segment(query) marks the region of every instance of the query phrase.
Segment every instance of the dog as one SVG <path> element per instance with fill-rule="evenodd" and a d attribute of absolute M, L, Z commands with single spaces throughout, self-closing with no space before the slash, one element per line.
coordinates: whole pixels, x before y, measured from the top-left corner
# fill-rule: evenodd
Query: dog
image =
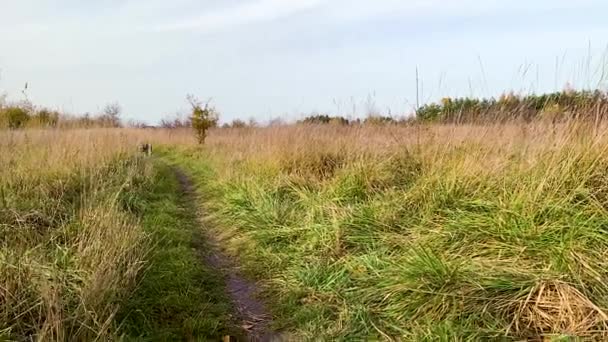
<path fill-rule="evenodd" d="M 152 153 L 152 145 L 148 143 L 142 143 L 144 144 L 140 144 L 139 150 L 140 152 L 146 154 L 144 155 L 150 156 Z"/>

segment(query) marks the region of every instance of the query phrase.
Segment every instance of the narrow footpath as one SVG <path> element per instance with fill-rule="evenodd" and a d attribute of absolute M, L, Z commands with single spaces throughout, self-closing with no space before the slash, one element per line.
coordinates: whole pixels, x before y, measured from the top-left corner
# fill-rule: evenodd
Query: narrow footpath
<path fill-rule="evenodd" d="M 264 304 L 257 296 L 259 290 L 254 282 L 247 279 L 240 274 L 236 261 L 223 253 L 217 240 L 203 228 L 204 223 L 201 217 L 197 215 L 201 228 L 196 231 L 193 240 L 194 246 L 206 265 L 216 270 L 225 277 L 225 292 L 230 299 L 234 311 L 233 316 L 238 324 L 242 329 L 247 341 L 264 342 L 274 342 L 283 341 L 279 334 L 271 330 L 272 319 Z M 180 185 L 185 200 L 198 204 L 198 197 L 193 182 L 181 169 L 173 168 Z M 233 337 L 225 337 L 224 340 L 238 340 Z"/>

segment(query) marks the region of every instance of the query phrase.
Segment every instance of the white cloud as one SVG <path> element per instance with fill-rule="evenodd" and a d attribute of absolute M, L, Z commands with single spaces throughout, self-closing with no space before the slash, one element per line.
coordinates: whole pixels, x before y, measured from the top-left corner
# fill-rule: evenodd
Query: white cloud
<path fill-rule="evenodd" d="M 528 12 L 542 10 L 572 8 L 596 4 L 598 0 L 580 0 L 576 2 L 569 0 L 537 0 L 532 2 L 528 0 L 514 0 L 510 1 L 496 0 L 488 0 L 484 1 L 474 0 L 381 0 L 374 1 L 366 0 L 332 0 L 326 7 L 327 13 L 338 19 L 353 20 L 395 14 L 402 16 L 427 16 L 448 15 L 452 16 L 469 15 L 484 15 L 494 13 L 500 13 L 504 11 L 515 12 Z"/>
<path fill-rule="evenodd" d="M 513 0 L 509 1 L 499 0 L 487 0 L 483 1 L 475 0 L 331 0 L 325 2 L 323 7 L 316 13 L 337 23 L 394 16 L 405 19 L 412 18 L 461 17 L 496 15 L 498 16 L 542 12 L 583 8 L 587 7 L 591 9 L 597 6 L 599 0 L 580 0 L 576 1 L 566 0 Z M 515 25 L 517 17 L 513 17 Z"/>
<path fill-rule="evenodd" d="M 176 22 L 158 26 L 153 29 L 156 31 L 171 31 L 194 30 L 201 32 L 209 32 L 218 31 L 253 23 L 258 22 L 270 21 L 281 18 L 306 10 L 314 8 L 322 4 L 324 0 L 258 0 L 254 2 L 250 2 L 226 8 L 219 9 L 202 14 L 197 17 L 183 20 Z"/>

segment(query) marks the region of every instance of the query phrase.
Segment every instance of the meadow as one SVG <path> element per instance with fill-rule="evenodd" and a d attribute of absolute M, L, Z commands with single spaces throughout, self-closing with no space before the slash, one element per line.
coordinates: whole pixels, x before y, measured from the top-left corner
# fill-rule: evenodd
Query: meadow
<path fill-rule="evenodd" d="M 192 334 L 199 336 L 217 336 L 223 328 L 217 321 L 222 315 L 226 301 L 217 299 L 220 278 L 204 267 L 191 249 L 192 210 L 186 211 L 171 171 L 138 153 L 137 146 L 142 141 L 180 141 L 180 137 L 170 133 L 123 129 L 77 129 L 73 130 L 32 130 L 0 132 L 0 311 L 0 337 L 4 340 L 114 340 L 145 336 L 154 336 L 168 340 Z M 201 319 L 189 322 L 203 310 L 214 317 L 210 324 Z M 206 280 L 210 289 L 199 281 L 215 277 L 215 282 Z"/>
<path fill-rule="evenodd" d="M 186 129 L 29 129 L 0 131 L 0 337 L 13 340 L 172 340 L 216 340 L 226 334 L 238 335 L 242 327 L 235 319 L 230 299 L 223 289 L 226 274 L 205 262 L 210 247 L 196 239 L 212 235 L 225 254 L 238 263 L 239 272 L 257 283 L 260 295 L 272 316 L 272 328 L 286 340 L 510 340 L 577 337 L 601 340 L 608 336 L 608 138 L 604 121 L 575 118 L 563 120 L 515 120 L 497 123 L 414 122 L 376 125 L 298 124 L 270 127 L 213 128 L 204 145 L 198 145 L 192 132 Z M 180 170 L 191 179 L 198 196 L 187 196 L 181 188 L 174 170 Z M 136 151 L 141 142 L 151 142 L 156 149 L 150 158 Z"/>
<path fill-rule="evenodd" d="M 488 125 L 430 125 L 366 127 L 309 126 L 217 131 L 204 149 L 172 148 L 165 152 L 194 177 L 207 197 L 206 210 L 215 222 L 210 229 L 223 240 L 228 253 L 239 259 L 250 276 L 259 280 L 276 318 L 276 328 L 292 332 L 295 339 L 346 340 L 374 339 L 397 340 L 467 340 L 536 338 L 554 336 L 606 337 L 606 256 L 607 246 L 606 177 L 608 141 L 603 124 L 574 122 L 552 125 L 544 123 Z"/>
<path fill-rule="evenodd" d="M 0 279 L 2 309 L 0 330 L 6 339 L 33 336 L 41 340 L 64 340 L 70 336 L 83 339 L 107 332 L 117 309 L 116 301 L 127 294 L 123 291 L 133 285 L 146 249 L 146 241 L 137 222 L 122 207 L 127 205 L 129 192 L 135 192 L 145 184 L 150 168 L 140 162 L 121 158 L 134 140 L 132 136 L 116 131 L 87 131 L 69 132 L 41 131 L 2 132 L 0 143 L 0 195 L 2 203 L 0 213 L 1 248 Z"/>

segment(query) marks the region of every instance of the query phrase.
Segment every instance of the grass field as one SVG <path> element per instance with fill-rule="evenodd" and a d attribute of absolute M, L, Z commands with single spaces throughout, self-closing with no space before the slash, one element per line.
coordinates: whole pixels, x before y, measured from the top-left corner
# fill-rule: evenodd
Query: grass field
<path fill-rule="evenodd" d="M 225 253 L 238 262 L 242 273 L 256 281 L 273 317 L 273 328 L 293 340 L 481 340 L 577 336 L 602 340 L 608 336 L 608 173 L 606 124 L 575 121 L 564 123 L 541 122 L 492 125 L 459 125 L 439 124 L 359 126 L 310 125 L 212 130 L 204 147 L 196 146 L 190 131 L 115 129 L 1 131 L 0 135 L 0 337 L 15 340 L 116 339 L 216 339 L 236 329 L 230 301 L 223 291 L 223 275 L 203 262 L 206 247 L 195 242 L 202 229 L 216 236 Z M 171 166 L 187 172 L 201 195 L 195 199 L 181 192 Z M 135 147 L 144 140 L 160 147 L 151 159 L 139 156 Z M 207 223 L 201 227 L 197 214 Z"/>
<path fill-rule="evenodd" d="M 219 336 L 226 328 L 220 318 L 227 313 L 225 300 L 208 298 L 222 295 L 220 276 L 208 274 L 191 247 L 191 232 L 198 227 L 192 220 L 194 210 L 184 204 L 176 181 L 166 167 L 137 155 L 137 145 L 144 139 L 179 142 L 173 133 L 113 129 L 58 131 L 54 130 L 0 132 L 0 295 L 0 338 L 10 340 L 114 340 L 123 337 L 154 336 L 158 339 L 187 336 Z M 200 318 L 201 311 L 209 315 Z"/>
<path fill-rule="evenodd" d="M 0 242 L 0 332 L 5 339 L 25 339 L 31 336 L 41 340 L 90 339 L 102 336 L 113 336 L 116 330 L 113 319 L 119 307 L 118 303 L 128 295 L 138 273 L 142 269 L 149 242 L 132 212 L 137 210 L 137 192 L 146 186 L 152 169 L 140 159 L 125 157 L 136 138 L 118 131 L 29 131 L 25 132 L 2 132 L 0 142 Z"/>
<path fill-rule="evenodd" d="M 285 329 L 304 339 L 340 340 L 377 339 L 438 340 L 505 338 L 510 339 L 563 335 L 605 338 L 607 329 L 606 251 L 608 246 L 606 200 L 607 137 L 603 126 L 575 123 L 559 125 L 523 124 L 489 126 L 339 127 L 290 127 L 216 132 L 205 149 L 173 149 L 169 151 L 198 180 L 201 190 L 213 196 L 206 203 L 216 222 L 216 234 L 224 239 L 227 250 L 241 261 L 252 277 L 259 279 L 276 316 L 277 329 Z"/>

